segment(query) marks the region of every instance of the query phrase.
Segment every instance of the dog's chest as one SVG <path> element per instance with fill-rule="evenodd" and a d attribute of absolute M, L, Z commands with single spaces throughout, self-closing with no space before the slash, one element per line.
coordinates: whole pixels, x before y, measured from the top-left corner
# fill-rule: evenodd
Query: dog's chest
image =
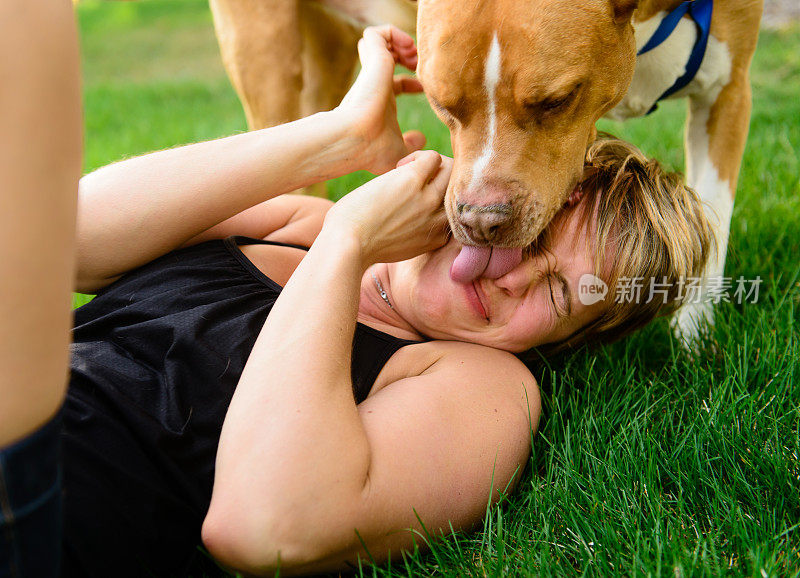
<path fill-rule="evenodd" d="M 672 33 L 657 47 L 637 57 L 635 73 L 629 89 L 624 98 L 607 116 L 615 120 L 622 120 L 647 114 L 662 95 L 685 73 L 693 47 L 698 37 L 698 28 L 690 18 L 682 18 Z M 692 80 L 684 87 L 673 94 L 670 98 L 679 98 L 688 96 L 713 102 L 722 88 L 729 82 L 731 73 L 731 55 L 727 44 L 716 38 L 712 29 L 700 67 Z M 659 12 L 646 20 L 633 23 L 638 53 L 653 35 L 667 13 Z"/>

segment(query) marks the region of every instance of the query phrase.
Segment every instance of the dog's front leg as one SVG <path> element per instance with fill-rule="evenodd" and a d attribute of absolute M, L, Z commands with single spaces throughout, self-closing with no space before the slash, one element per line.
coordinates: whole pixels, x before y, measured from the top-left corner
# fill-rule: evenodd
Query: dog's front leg
<path fill-rule="evenodd" d="M 224 65 L 244 107 L 249 129 L 259 129 L 295 120 L 300 117 L 300 96 L 303 85 L 302 40 L 298 0 L 209 0 Z"/>
<path fill-rule="evenodd" d="M 738 174 L 748 132 L 751 106 L 751 92 L 747 67 L 734 72 L 730 80 L 717 94 L 690 97 L 686 131 L 686 163 L 688 184 L 696 191 L 705 204 L 706 213 L 715 232 L 717 248 L 709 260 L 705 273 L 701 282 L 702 288 L 698 294 L 692 296 L 676 317 L 676 328 L 679 336 L 688 341 L 696 337 L 703 322 L 713 323 L 713 303 L 726 298 L 728 288 L 724 280 L 724 268 Z"/>

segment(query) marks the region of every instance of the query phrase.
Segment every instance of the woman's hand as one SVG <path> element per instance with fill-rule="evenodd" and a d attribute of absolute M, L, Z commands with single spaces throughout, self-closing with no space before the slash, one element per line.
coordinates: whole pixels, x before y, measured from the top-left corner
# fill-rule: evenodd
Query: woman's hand
<path fill-rule="evenodd" d="M 417 63 L 417 51 L 412 37 L 392 26 L 387 25 L 366 28 L 358 44 L 358 50 L 362 69 L 354 84 L 335 111 L 351 126 L 365 147 L 359 157 L 363 169 L 379 175 L 393 168 L 400 159 L 424 146 L 426 138 L 418 131 L 401 132 L 398 122 L 395 96 L 399 94 L 421 92 L 423 87 L 416 78 L 405 76 L 393 76 L 394 66 L 398 64 L 415 71 Z"/>
<path fill-rule="evenodd" d="M 401 261 L 441 247 L 447 240 L 447 221 L 443 206 L 443 201 L 452 169 L 452 160 L 433 151 L 417 151 L 401 160 L 396 169 L 376 178 L 345 196 L 327 214 L 323 231 L 327 229 L 354 235 L 360 247 L 362 265 L 364 269 L 375 263 Z"/>

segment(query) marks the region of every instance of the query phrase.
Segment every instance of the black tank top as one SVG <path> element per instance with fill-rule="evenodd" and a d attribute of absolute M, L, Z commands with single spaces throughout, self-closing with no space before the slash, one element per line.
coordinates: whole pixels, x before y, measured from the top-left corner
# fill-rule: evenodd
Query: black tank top
<path fill-rule="evenodd" d="M 64 409 L 64 576 L 165 576 L 216 575 L 216 568 L 199 546 L 201 525 L 210 501 L 217 445 L 224 417 L 245 363 L 281 287 L 266 276 L 241 252 L 237 245 L 268 242 L 242 237 L 232 237 L 176 250 L 128 274 L 101 291 L 96 298 L 75 312 L 70 385 Z M 355 402 L 364 401 L 384 363 L 401 347 L 410 343 L 358 323 L 353 342 L 352 375 Z"/>

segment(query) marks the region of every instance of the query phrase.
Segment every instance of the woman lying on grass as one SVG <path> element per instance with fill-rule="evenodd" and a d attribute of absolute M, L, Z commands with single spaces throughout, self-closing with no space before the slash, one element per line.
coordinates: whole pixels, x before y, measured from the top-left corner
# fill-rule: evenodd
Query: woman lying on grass
<path fill-rule="evenodd" d="M 551 348 L 616 339 L 677 305 L 674 289 L 666 302 L 613 304 L 613 291 L 601 302 L 586 306 L 577 297 L 578 280 L 586 273 L 597 274 L 612 286 L 618 277 L 652 277 L 672 283 L 701 272 L 711 237 L 697 197 L 630 145 L 605 137 L 589 150 L 581 202 L 564 210 L 520 265 L 499 278 L 459 285 L 448 274 L 460 246 L 448 238 L 442 204 L 452 162 L 433 152 L 415 152 L 335 205 L 321 199 L 278 195 L 358 169 L 383 173 L 424 142 L 420 134 L 399 134 L 391 79 L 395 61 L 413 68 L 416 58 L 412 39 L 393 29 L 368 29 L 359 47 L 363 71 L 340 108 L 279 127 L 158 153 L 112 165 L 82 179 L 79 207 L 79 289 L 99 296 L 76 312 L 70 391 L 65 407 L 65 562 L 67 575 L 187 575 L 201 540 L 220 564 L 249 574 L 302 573 L 342 569 L 361 561 L 395 559 L 418 542 L 422 524 L 434 535 L 473 527 L 483 517 L 488 500 L 513 487 L 529 456 L 541 407 L 535 379 L 515 355 L 543 345 Z M 394 93 L 416 88 L 408 81 L 395 83 Z"/>

